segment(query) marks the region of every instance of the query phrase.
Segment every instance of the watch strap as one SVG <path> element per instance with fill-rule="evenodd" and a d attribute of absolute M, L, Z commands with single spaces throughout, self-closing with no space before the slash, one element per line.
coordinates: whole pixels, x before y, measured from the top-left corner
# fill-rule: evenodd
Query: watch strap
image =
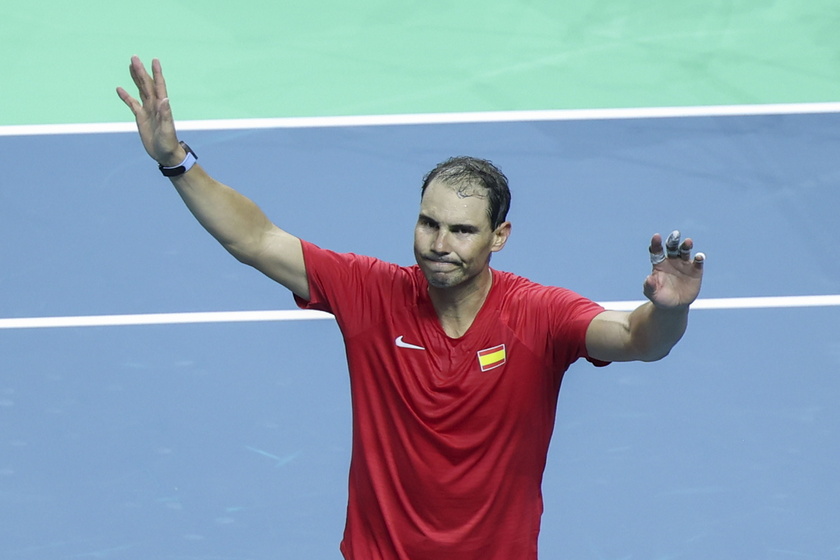
<path fill-rule="evenodd" d="M 189 146 L 185 142 L 181 141 L 178 143 L 183 147 L 186 152 L 186 156 L 182 162 L 176 166 L 166 167 L 162 165 L 159 165 L 159 169 L 164 176 L 169 177 L 175 177 L 183 174 L 193 167 L 197 160 L 197 156 Z"/>

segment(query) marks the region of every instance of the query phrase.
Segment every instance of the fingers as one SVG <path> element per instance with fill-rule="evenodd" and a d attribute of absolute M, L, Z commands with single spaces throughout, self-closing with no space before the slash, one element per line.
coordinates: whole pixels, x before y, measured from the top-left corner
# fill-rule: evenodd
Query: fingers
<path fill-rule="evenodd" d="M 121 100 L 131 109 L 138 121 L 151 122 L 156 123 L 156 126 L 162 126 L 174 129 L 171 110 L 167 94 L 167 89 L 160 61 L 156 58 L 152 60 L 151 68 L 152 74 L 148 73 L 142 61 L 136 55 L 131 57 L 129 68 L 132 79 L 138 90 L 138 101 L 122 87 L 117 87 L 117 93 Z"/>
<path fill-rule="evenodd" d="M 137 56 L 132 56 L 129 67 L 129 71 L 132 79 L 138 89 L 141 99 L 144 99 L 144 81 L 142 75 L 145 71 L 141 62 Z M 116 91 L 121 100 L 131 109 L 135 116 L 141 111 L 142 107 L 141 103 L 134 98 L 122 87 L 117 87 Z"/>
<path fill-rule="evenodd" d="M 121 100 L 130 108 L 135 115 L 137 115 L 137 113 L 141 108 L 139 102 L 132 97 L 125 89 L 121 87 L 117 87 L 116 91 Z"/>
<path fill-rule="evenodd" d="M 161 130 L 172 137 L 174 139 L 176 135 L 173 115 L 172 114 L 171 106 L 168 98 L 160 99 L 157 115 L 158 122 L 157 123 Z"/>
<path fill-rule="evenodd" d="M 136 56 L 132 56 L 129 68 L 130 74 L 135 85 L 137 87 L 140 99 L 143 105 L 149 102 L 154 97 L 154 89 L 152 79 L 149 75 L 140 59 Z"/>
<path fill-rule="evenodd" d="M 159 59 L 152 59 L 152 75 L 149 75 L 143 63 L 137 55 L 131 57 L 131 61 L 129 67 L 131 77 L 138 90 L 140 104 L 130 102 L 131 98 L 123 88 L 118 88 L 118 93 L 123 101 L 132 108 L 136 112 L 138 107 L 148 106 L 156 107 L 161 100 L 167 98 L 167 91 L 166 84 Z"/>
<path fill-rule="evenodd" d="M 671 258 L 679 258 L 684 261 L 688 261 L 691 255 L 691 251 L 693 247 L 693 242 L 689 237 L 680 243 L 680 232 L 676 229 L 669 237 L 667 244 L 666 242 L 668 257 Z"/>
<path fill-rule="evenodd" d="M 679 246 L 679 256 L 682 260 L 687 261 L 690 259 L 691 251 L 693 247 L 693 243 L 691 239 L 687 239 Z"/>
<path fill-rule="evenodd" d="M 681 242 L 681 234 L 679 230 L 674 230 L 668 237 L 663 246 L 661 235 L 657 233 L 652 237 L 649 249 L 651 262 L 654 266 L 668 259 L 679 259 L 686 262 L 691 261 L 691 252 L 694 246 L 692 238 L 687 238 Z M 705 260 L 705 255 L 702 253 L 697 253 L 694 260 L 694 266 L 701 268 Z"/>
<path fill-rule="evenodd" d="M 680 256 L 680 234 L 679 230 L 674 230 L 668 237 L 665 244 L 667 257 L 670 258 L 675 258 Z"/>
<path fill-rule="evenodd" d="M 657 233 L 652 237 L 649 249 L 651 264 L 654 266 L 664 261 L 666 257 L 662 244 L 662 240 L 661 235 Z"/>
<path fill-rule="evenodd" d="M 152 60 L 152 76 L 157 99 L 162 100 L 168 98 L 166 85 L 159 59 L 156 58 Z"/>

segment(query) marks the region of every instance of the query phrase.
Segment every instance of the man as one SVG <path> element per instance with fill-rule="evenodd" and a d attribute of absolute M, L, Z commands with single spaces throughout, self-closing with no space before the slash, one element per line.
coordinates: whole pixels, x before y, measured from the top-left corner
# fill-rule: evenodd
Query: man
<path fill-rule="evenodd" d="M 600 366 L 612 361 L 657 360 L 667 355 L 685 331 L 689 306 L 699 294 L 704 256 L 691 257 L 692 241 L 673 234 L 664 246 L 660 235 L 654 235 L 649 248 L 654 269 L 643 285 L 649 301 L 631 313 L 609 311 L 568 290 L 540 285 L 489 267 L 491 255 L 504 247 L 512 228 L 506 217 L 510 196 L 505 176 L 489 162 L 474 158 L 454 158 L 439 165 L 425 178 L 414 238 L 416 266 L 402 267 L 367 257 L 325 251 L 278 228 L 247 198 L 214 180 L 195 161 L 194 154 L 177 138 L 160 63 L 153 59 L 151 77 L 136 56 L 129 66 L 141 100 L 118 88 L 118 95 L 133 111 L 145 149 L 159 164 L 196 218 L 235 258 L 254 267 L 292 291 L 299 306 L 333 312 L 344 337 L 351 380 L 353 435 L 347 520 L 341 551 L 348 560 L 535 560 L 542 504 L 540 488 L 563 372 L 581 356 Z"/>

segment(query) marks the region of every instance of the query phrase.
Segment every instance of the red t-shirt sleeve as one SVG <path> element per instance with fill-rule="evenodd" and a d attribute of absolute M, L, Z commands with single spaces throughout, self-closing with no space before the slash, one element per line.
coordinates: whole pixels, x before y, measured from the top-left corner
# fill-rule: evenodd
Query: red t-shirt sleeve
<path fill-rule="evenodd" d="M 608 363 L 590 359 L 586 346 L 586 332 L 593 318 L 605 310 L 602 306 L 568 289 L 537 284 L 521 278 L 519 288 L 513 292 L 520 303 L 510 307 L 512 315 L 507 319 L 516 325 L 517 331 L 538 355 L 544 356 L 554 371 L 564 371 L 572 363 L 580 358 L 585 358 L 595 365 L 602 366 Z"/>
<path fill-rule="evenodd" d="M 295 302 L 300 308 L 324 311 L 334 314 L 343 333 L 348 336 L 377 320 L 385 308 L 381 303 L 382 298 L 398 297 L 395 284 L 396 272 L 400 267 L 375 258 L 348 253 L 339 253 L 320 248 L 312 243 L 301 241 L 309 286 L 310 297 L 307 301 L 295 295 Z"/>
<path fill-rule="evenodd" d="M 594 359 L 589 356 L 586 346 L 586 333 L 591 322 L 597 315 L 605 310 L 602 306 L 569 290 L 553 288 L 554 296 L 562 300 L 562 304 L 557 307 L 564 311 L 556 316 L 552 322 L 552 337 L 556 340 L 567 340 L 577 351 L 577 358 L 584 358 L 594 365 L 600 367 L 606 366 L 610 363 Z"/>
<path fill-rule="evenodd" d="M 351 276 L 351 260 L 347 255 L 324 250 L 311 243 L 301 240 L 310 296 L 308 301 L 294 294 L 295 303 L 302 309 L 309 309 L 335 313 L 331 303 L 334 298 L 329 286 L 324 286 L 323 281 L 324 276 L 333 277 L 342 275 Z"/>

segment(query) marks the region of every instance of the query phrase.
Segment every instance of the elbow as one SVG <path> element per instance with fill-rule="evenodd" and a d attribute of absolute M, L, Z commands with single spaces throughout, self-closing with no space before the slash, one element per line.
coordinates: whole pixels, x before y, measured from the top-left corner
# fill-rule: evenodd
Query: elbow
<path fill-rule="evenodd" d="M 671 348 L 667 348 L 669 349 L 656 351 L 651 351 L 641 355 L 638 361 L 647 362 L 654 362 L 659 361 L 663 359 L 669 355 Z"/>
<path fill-rule="evenodd" d="M 225 249 L 239 262 L 266 274 L 268 274 L 266 271 L 271 268 L 271 261 L 270 256 L 264 244 L 255 243 L 238 243 L 224 244 Z"/>
<path fill-rule="evenodd" d="M 252 255 L 249 253 L 237 250 L 232 247 L 225 247 L 228 252 L 239 262 L 246 265 L 251 266 L 255 266 L 255 261 Z"/>
<path fill-rule="evenodd" d="M 260 258 L 260 254 L 258 253 L 228 249 L 228 252 L 240 263 L 248 266 L 262 272 L 266 267 L 265 262 Z"/>
<path fill-rule="evenodd" d="M 234 257 L 239 262 L 258 269 L 261 256 L 264 252 L 262 244 L 258 241 L 245 239 L 222 241 L 222 244 L 226 251 Z"/>
<path fill-rule="evenodd" d="M 645 362 L 653 362 L 661 360 L 668 356 L 681 338 L 681 334 L 676 340 L 667 341 L 663 341 L 658 344 L 648 344 L 639 351 L 638 356 L 638 360 Z"/>
<path fill-rule="evenodd" d="M 679 339 L 671 341 L 669 340 L 650 340 L 646 338 L 639 341 L 635 341 L 631 346 L 633 349 L 632 353 L 635 361 L 650 362 L 655 362 L 663 359 L 668 356 Z"/>

